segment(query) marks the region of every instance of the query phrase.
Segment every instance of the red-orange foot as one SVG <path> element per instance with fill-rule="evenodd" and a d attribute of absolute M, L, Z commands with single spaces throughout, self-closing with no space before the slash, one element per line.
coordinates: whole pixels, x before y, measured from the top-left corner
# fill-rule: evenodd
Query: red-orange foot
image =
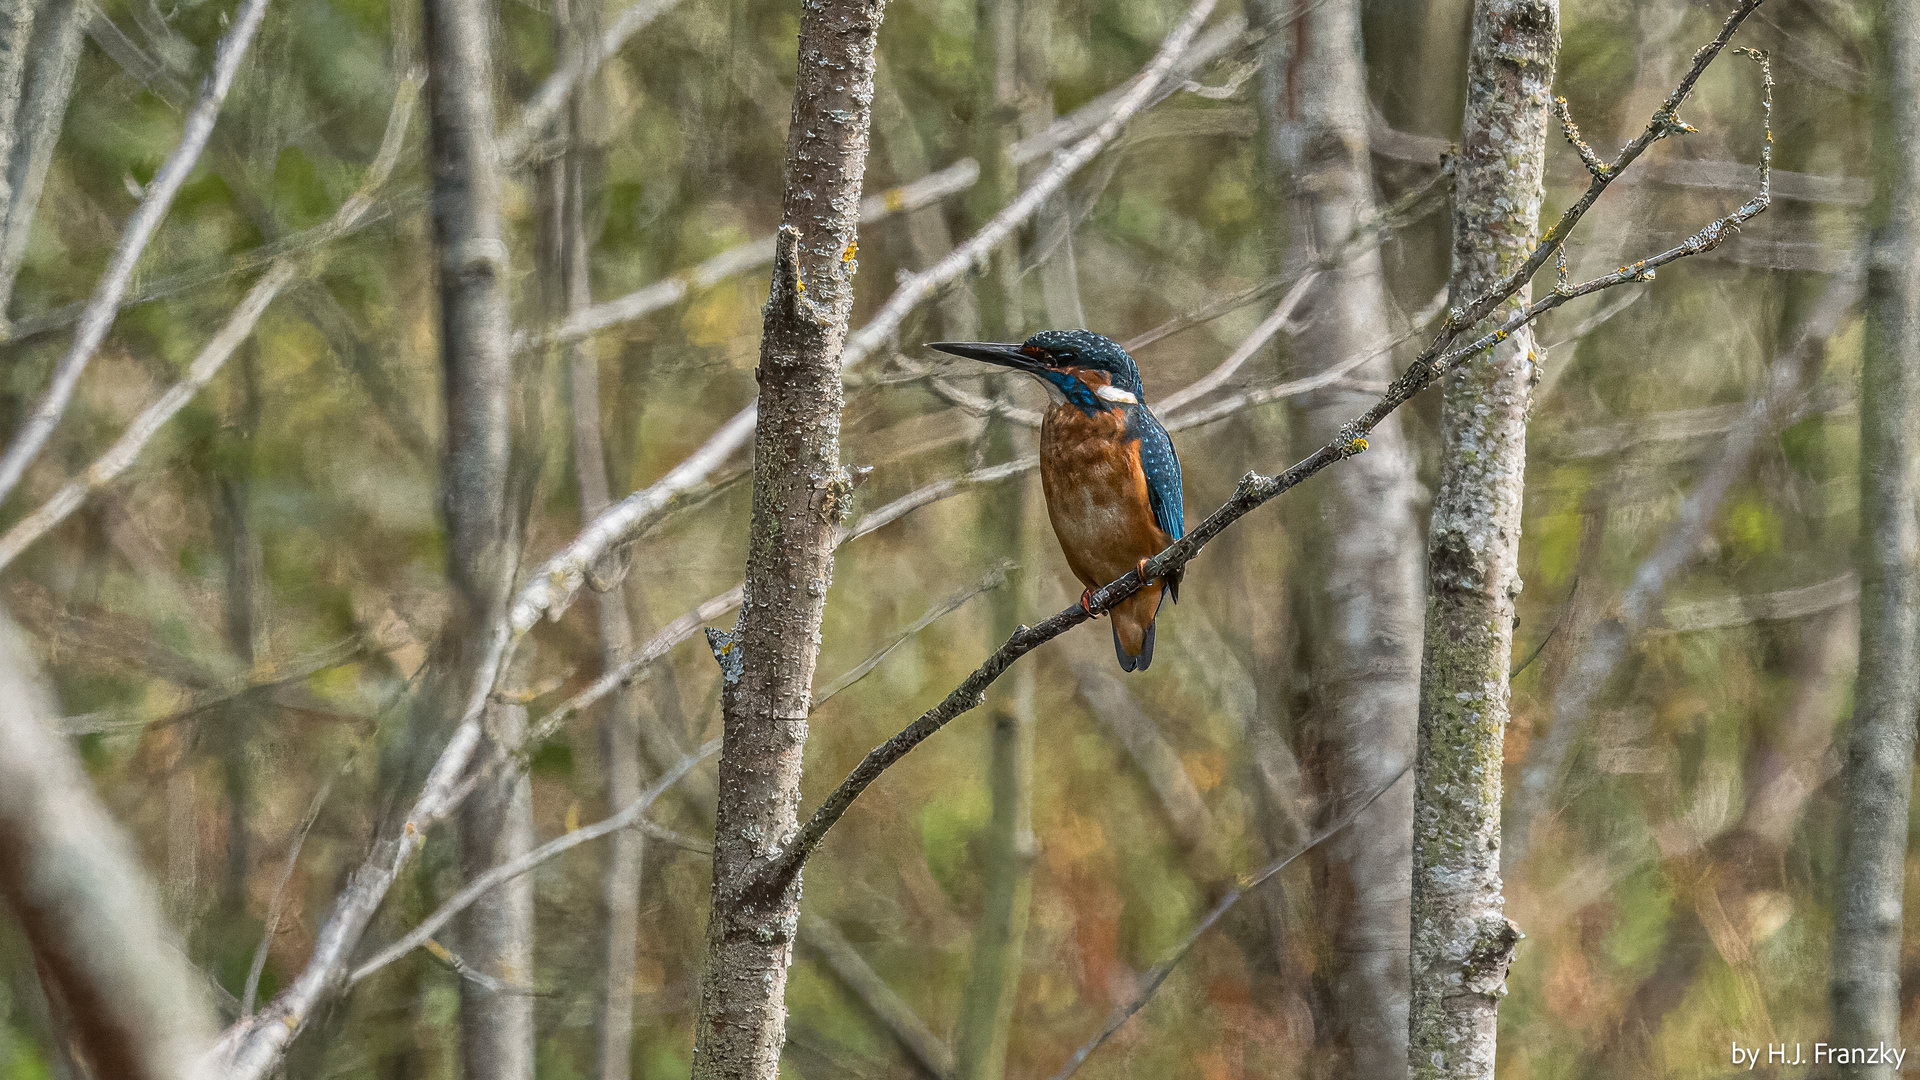
<path fill-rule="evenodd" d="M 1083 591 L 1080 601 L 1080 605 L 1087 614 L 1091 617 L 1098 618 L 1097 614 L 1093 612 L 1090 604 L 1092 590 L 1088 589 Z"/>
<path fill-rule="evenodd" d="M 1146 568 L 1148 560 L 1143 558 L 1136 563 L 1136 572 L 1143 585 L 1147 583 L 1148 579 Z"/>

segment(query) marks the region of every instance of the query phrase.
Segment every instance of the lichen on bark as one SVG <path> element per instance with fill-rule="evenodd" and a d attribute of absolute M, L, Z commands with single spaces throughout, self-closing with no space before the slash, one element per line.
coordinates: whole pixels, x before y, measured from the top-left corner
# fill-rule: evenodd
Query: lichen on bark
<path fill-rule="evenodd" d="M 1507 717 L 1514 602 L 1519 591 L 1518 556 L 1526 422 L 1539 361 L 1530 330 L 1522 329 L 1446 377 L 1442 411 L 1442 470 L 1429 533 L 1427 614 L 1417 755 L 1412 922 L 1413 979 L 1409 1059 L 1415 1078 L 1491 1078 L 1494 1070 L 1497 1004 L 1520 931 L 1504 916 L 1499 867 L 1502 748 Z M 1486 290 L 1523 263 L 1538 234 L 1553 74 L 1559 46 L 1556 0 L 1481 0 L 1475 5 L 1461 146 L 1456 163 L 1452 294 L 1457 307 Z M 1525 288 L 1510 302 L 1526 304 Z"/>
<path fill-rule="evenodd" d="M 775 1080 L 785 1039 L 785 988 L 798 921 L 800 885 L 797 873 L 774 889 L 753 887 L 757 873 L 792 843 L 798 827 L 801 763 L 834 542 L 854 478 L 838 462 L 842 391 L 840 360 L 852 307 L 859 203 L 867 153 L 876 41 L 884 0 L 811 0 L 802 5 L 796 87 L 787 151 L 783 215 L 774 278 L 763 316 L 750 530 L 743 603 L 734 634 L 709 636 L 717 654 L 738 667 L 722 691 L 723 731 L 714 848 L 713 896 L 698 1011 L 693 1076 L 698 1080 Z"/>

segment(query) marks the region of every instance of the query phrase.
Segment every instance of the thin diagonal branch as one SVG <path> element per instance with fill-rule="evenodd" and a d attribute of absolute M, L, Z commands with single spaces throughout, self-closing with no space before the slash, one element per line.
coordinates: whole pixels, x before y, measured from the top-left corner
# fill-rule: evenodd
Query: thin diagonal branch
<path fill-rule="evenodd" d="M 496 156 L 503 167 L 511 167 L 519 163 L 556 118 L 578 85 L 590 76 L 630 38 L 676 4 L 679 0 L 636 0 L 612 19 L 598 37 L 567 53 L 561 64 L 536 91 L 513 124 L 496 138 Z"/>
<path fill-rule="evenodd" d="M 224 366 L 236 349 L 249 337 L 262 314 L 294 276 L 302 255 L 293 251 L 276 258 L 189 367 L 187 376 L 141 412 L 116 442 L 77 479 L 66 484 L 45 503 L 0 535 L 0 569 L 10 564 L 25 549 L 68 518 L 89 496 L 107 486 L 133 465 L 154 434 L 178 413 Z M 374 194 L 390 176 L 404 146 L 406 130 L 420 82 L 412 76 L 405 77 L 392 105 L 382 145 L 362 184 L 322 229 L 323 241 L 351 230 L 374 205 Z"/>
<path fill-rule="evenodd" d="M 1132 999 L 1115 1009 L 1100 1033 L 1079 1048 L 1051 1079 L 1064 1080 L 1073 1075 L 1089 1056 L 1149 1001 L 1173 970 L 1188 954 L 1195 943 L 1247 894 L 1283 870 L 1289 865 L 1350 825 L 1396 784 L 1407 776 L 1412 767 L 1410 760 L 1390 779 L 1335 823 L 1322 830 L 1289 854 L 1268 864 L 1257 872 L 1244 878 L 1220 898 L 1201 921 L 1194 926 L 1168 956 L 1147 973 L 1140 990 Z"/>
<path fill-rule="evenodd" d="M 56 366 L 51 385 L 35 406 L 0 460 L 0 502 L 5 500 L 49 438 L 71 399 L 82 373 L 108 332 L 138 260 L 205 147 L 228 91 L 263 19 L 268 0 L 244 0 L 231 27 L 219 43 L 212 68 L 186 121 L 182 138 L 147 187 L 145 197 L 128 222 L 80 323 L 71 347 Z"/>
<path fill-rule="evenodd" d="M 272 894 L 262 934 L 253 956 L 240 1000 L 240 1015 L 250 1015 L 254 1010 L 259 984 L 282 913 L 285 890 L 296 869 L 300 852 L 331 792 L 335 778 L 330 777 L 315 795 L 306 814 L 297 830 L 287 855 L 284 867 Z"/>
<path fill-rule="evenodd" d="M 1440 331 L 1378 402 L 1346 425 L 1325 446 L 1276 476 L 1247 473 L 1231 498 L 1185 536 L 1135 570 L 1093 592 L 1084 605 L 1075 604 L 1032 627 L 1021 626 L 945 699 L 871 752 L 824 801 L 778 858 L 767 861 L 755 882 L 756 895 L 775 896 L 785 889 L 830 829 L 869 785 L 903 756 L 955 718 L 981 704 L 986 688 L 1025 654 L 1111 607 L 1149 582 L 1185 565 L 1209 542 L 1241 518 L 1334 463 L 1366 450 L 1366 437 L 1384 418 L 1447 373 L 1568 300 L 1646 278 L 1660 267 L 1713 249 L 1734 235 L 1739 225 L 1764 211 L 1769 202 L 1767 169 L 1771 159 L 1771 130 L 1762 152 L 1761 192 L 1734 211 L 1713 221 L 1678 246 L 1579 285 L 1561 285 L 1539 301 L 1520 307 L 1468 345 L 1455 346 L 1458 339 L 1518 291 L 1529 279 L 1514 274 L 1471 303 L 1453 310 Z M 1760 0 L 1742 0 L 1716 39 L 1700 51 L 1681 88 L 1689 90 L 1707 64 L 1722 51 L 1734 30 L 1759 6 Z M 1543 266 L 1593 200 L 1588 197 L 1537 246 L 1526 262 Z M 1602 188 L 1642 150 L 1632 143 L 1595 183 Z M 1676 91 L 1655 115 L 1655 125 L 1676 123 L 1671 116 L 1682 95 Z"/>
<path fill-rule="evenodd" d="M 957 610 L 975 597 L 1005 585 L 1013 563 L 1003 562 L 994 567 L 978 582 L 936 603 L 914 622 L 902 630 L 853 668 L 815 692 L 811 705 L 814 710 L 831 698 L 859 681 L 872 671 L 902 644 L 936 621 Z"/>
<path fill-rule="evenodd" d="M 1514 823 L 1502 855 L 1509 865 L 1517 865 L 1528 848 L 1530 827 L 1548 808 L 1547 801 L 1593 703 L 1624 660 L 1635 638 L 1660 618 L 1660 602 L 1676 575 L 1696 555 L 1727 495 L 1748 471 L 1756 455 L 1792 418 L 1819 370 L 1827 340 L 1838 331 L 1862 294 L 1862 277 L 1858 272 L 1839 275 L 1831 283 L 1792 345 L 1772 361 L 1768 384 L 1746 408 L 1741 422 L 1733 426 L 1717 458 L 1683 502 L 1678 517 L 1651 553 L 1639 564 L 1620 602 L 1618 616 L 1607 621 L 1581 650 L 1555 694 L 1547 737 L 1533 741 L 1523 768 L 1509 819 Z"/>
<path fill-rule="evenodd" d="M 493 888 L 523 874 L 573 848 L 616 831 L 637 826 L 653 803 L 704 759 L 720 749 L 720 741 L 716 738 L 681 760 L 619 812 L 592 825 L 569 832 L 473 879 L 406 935 L 359 966 L 345 979 L 347 985 L 356 984 L 423 944 L 455 916 Z"/>

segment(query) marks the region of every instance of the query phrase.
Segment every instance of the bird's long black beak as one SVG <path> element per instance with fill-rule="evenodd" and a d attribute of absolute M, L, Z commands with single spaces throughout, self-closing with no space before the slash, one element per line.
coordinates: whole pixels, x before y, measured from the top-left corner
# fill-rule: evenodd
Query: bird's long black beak
<path fill-rule="evenodd" d="M 1016 343 L 967 342 L 929 342 L 926 347 L 961 357 L 1032 373 L 1042 370 L 1040 362 L 1022 351 L 1022 346 Z"/>

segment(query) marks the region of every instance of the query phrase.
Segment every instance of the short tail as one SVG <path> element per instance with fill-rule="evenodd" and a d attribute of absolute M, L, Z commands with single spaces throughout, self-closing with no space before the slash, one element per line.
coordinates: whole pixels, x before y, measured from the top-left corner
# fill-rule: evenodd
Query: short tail
<path fill-rule="evenodd" d="M 1149 623 L 1144 632 L 1140 652 L 1136 655 L 1130 655 L 1122 642 L 1120 628 L 1116 625 L 1113 629 L 1114 646 L 1120 667 L 1126 672 L 1143 671 L 1149 667 L 1153 658 L 1155 631 L 1155 624 Z"/>
<path fill-rule="evenodd" d="M 1150 665 L 1153 657 L 1156 617 L 1162 594 L 1161 585 L 1156 581 L 1114 606 L 1110 616 L 1116 654 L 1121 668 L 1126 672 L 1145 671 Z"/>

